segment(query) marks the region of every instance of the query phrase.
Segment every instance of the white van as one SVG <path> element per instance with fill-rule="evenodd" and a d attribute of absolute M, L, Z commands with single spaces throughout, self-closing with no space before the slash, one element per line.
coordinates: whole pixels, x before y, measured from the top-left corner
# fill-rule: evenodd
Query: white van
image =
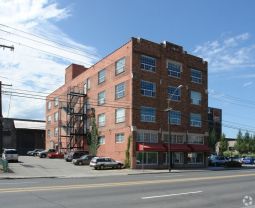
<path fill-rule="evenodd" d="M 4 149 L 3 153 L 2 154 L 2 159 L 9 161 L 13 161 L 18 162 L 18 154 L 16 149 Z"/>

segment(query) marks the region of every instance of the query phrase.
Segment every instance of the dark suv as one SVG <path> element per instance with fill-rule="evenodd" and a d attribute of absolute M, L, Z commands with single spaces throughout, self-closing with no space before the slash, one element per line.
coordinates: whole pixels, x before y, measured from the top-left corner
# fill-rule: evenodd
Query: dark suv
<path fill-rule="evenodd" d="M 64 158 L 67 162 L 71 162 L 74 158 L 75 159 L 79 158 L 84 155 L 88 155 L 89 153 L 88 151 L 80 150 L 74 150 L 76 151 L 72 151 L 68 153 L 64 156 Z"/>

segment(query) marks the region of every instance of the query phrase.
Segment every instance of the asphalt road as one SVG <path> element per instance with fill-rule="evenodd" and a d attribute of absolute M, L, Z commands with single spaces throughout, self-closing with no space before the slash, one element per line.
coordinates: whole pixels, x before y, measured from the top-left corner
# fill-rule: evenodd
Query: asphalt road
<path fill-rule="evenodd" d="M 228 171 L 222 171 L 173 173 L 121 176 L 94 177 L 88 178 L 62 179 L 28 179 L 6 180 L 0 180 L 0 207 L 7 208 L 68 208 L 100 208 L 129 208 L 134 207 L 145 208 L 172 208 L 199 207 L 203 208 L 208 207 L 223 208 L 248 207 L 245 205 L 250 205 L 250 207 L 255 207 L 255 170 L 230 170 Z M 251 196 L 254 200 L 252 202 Z"/>

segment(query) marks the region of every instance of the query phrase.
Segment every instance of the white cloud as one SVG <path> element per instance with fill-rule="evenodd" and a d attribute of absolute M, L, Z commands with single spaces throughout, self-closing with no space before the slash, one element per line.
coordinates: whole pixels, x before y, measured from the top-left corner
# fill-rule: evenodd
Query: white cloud
<path fill-rule="evenodd" d="M 248 42 L 251 38 L 251 35 L 248 33 L 245 33 L 231 37 L 224 37 L 219 40 L 209 41 L 201 45 L 197 46 L 193 52 L 194 53 L 208 61 L 209 65 L 209 71 L 212 72 L 231 70 L 238 68 L 255 68 L 255 44 L 248 44 Z"/>
<path fill-rule="evenodd" d="M 243 87 L 247 87 L 252 85 L 254 83 L 251 81 L 249 82 L 247 82 L 243 84 Z"/>
<path fill-rule="evenodd" d="M 94 48 L 75 41 L 57 27 L 54 22 L 67 18 L 71 15 L 71 11 L 66 8 L 60 8 L 55 1 L 43 0 L 0 0 L 1 5 L 0 10 L 0 43 L 6 45 L 14 45 L 15 49 L 12 53 L 9 49 L 0 50 L 0 78 L 4 83 L 13 84 L 13 89 L 5 87 L 2 89 L 5 91 L 11 91 L 18 92 L 17 89 L 23 89 L 31 91 L 36 91 L 46 93 L 51 92 L 63 84 L 65 68 L 71 63 L 75 63 L 89 66 L 97 60 L 96 51 Z M 9 117 L 44 119 L 45 101 L 28 98 L 16 97 L 25 95 L 19 93 L 23 93 L 31 94 L 31 92 L 21 92 L 20 90 L 18 94 L 13 93 L 11 100 L 11 105 Z M 4 116 L 7 116 L 10 100 L 10 96 L 3 95 L 3 108 Z M 38 37 L 43 35 L 43 39 Z M 40 94 L 43 96 L 47 94 Z M 30 35 L 35 34 L 36 36 Z"/>

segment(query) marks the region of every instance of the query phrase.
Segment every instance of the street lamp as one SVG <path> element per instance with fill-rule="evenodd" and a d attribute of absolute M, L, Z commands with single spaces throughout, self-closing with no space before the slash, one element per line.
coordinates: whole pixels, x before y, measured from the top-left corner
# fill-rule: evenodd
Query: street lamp
<path fill-rule="evenodd" d="M 168 118 L 167 116 L 168 122 L 168 158 L 167 156 L 168 162 L 168 169 L 170 173 L 171 171 L 171 150 L 170 152 L 171 146 L 171 131 L 170 127 L 171 123 L 170 115 L 169 114 L 172 109 L 170 106 L 170 102 L 171 98 L 175 95 L 175 93 L 178 89 L 182 88 L 182 85 L 179 85 L 179 86 L 175 88 L 174 93 L 173 91 L 172 96 L 171 94 L 169 99 L 168 97 L 168 105 L 167 109 L 164 110 L 168 113 Z"/>

